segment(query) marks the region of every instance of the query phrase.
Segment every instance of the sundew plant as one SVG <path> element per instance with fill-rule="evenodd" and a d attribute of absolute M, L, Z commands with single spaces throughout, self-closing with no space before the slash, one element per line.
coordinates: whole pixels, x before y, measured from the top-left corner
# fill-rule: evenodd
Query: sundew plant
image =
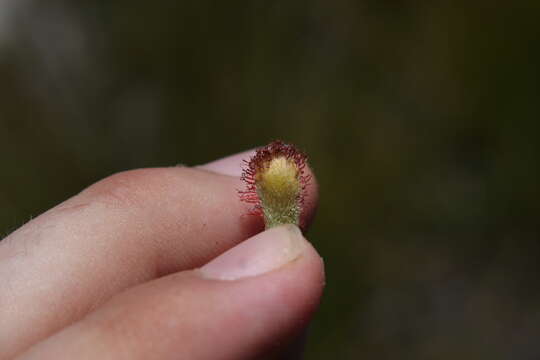
<path fill-rule="evenodd" d="M 246 184 L 245 190 L 239 191 L 241 200 L 254 205 L 249 214 L 263 216 L 266 228 L 287 224 L 294 224 L 299 226 L 300 216 L 306 195 L 306 188 L 310 180 L 310 175 L 306 174 L 307 156 L 293 145 L 277 140 L 257 150 L 255 154 L 248 160 L 244 160 L 245 164 L 241 178 Z"/>

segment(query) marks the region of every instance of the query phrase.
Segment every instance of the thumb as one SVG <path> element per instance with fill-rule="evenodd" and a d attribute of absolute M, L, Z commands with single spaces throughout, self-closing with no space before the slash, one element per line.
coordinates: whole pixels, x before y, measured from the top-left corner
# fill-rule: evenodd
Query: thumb
<path fill-rule="evenodd" d="M 35 346 L 20 357 L 26 359 L 194 359 L 199 360 L 252 359 L 285 345 L 305 328 L 319 301 L 324 281 L 322 261 L 310 244 L 305 240 L 296 226 L 288 225 L 270 229 L 251 238 L 224 253 L 199 269 L 177 273 L 146 283 L 119 294 L 87 317 Z"/>

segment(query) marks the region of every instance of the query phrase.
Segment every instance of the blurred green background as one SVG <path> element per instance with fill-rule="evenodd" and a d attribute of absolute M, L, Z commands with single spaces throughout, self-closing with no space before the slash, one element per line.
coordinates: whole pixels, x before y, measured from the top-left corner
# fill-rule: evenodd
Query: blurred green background
<path fill-rule="evenodd" d="M 3 235 L 93 182 L 117 171 L 139 167 L 199 164 L 279 138 L 294 143 L 308 153 L 320 183 L 321 199 L 318 216 L 309 236 L 326 261 L 328 281 L 325 297 L 311 328 L 306 359 L 540 359 L 539 215 L 540 2 L 382 0 L 290 1 L 61 1 L 1 0 L 0 5 L 0 229 Z"/>

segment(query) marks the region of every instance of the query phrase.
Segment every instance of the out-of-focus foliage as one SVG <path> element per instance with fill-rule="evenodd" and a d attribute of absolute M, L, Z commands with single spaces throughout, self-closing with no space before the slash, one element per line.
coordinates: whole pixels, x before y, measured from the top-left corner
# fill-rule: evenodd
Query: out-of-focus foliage
<path fill-rule="evenodd" d="M 295 143 L 309 153 L 321 187 L 321 203 L 317 220 L 309 236 L 326 260 L 328 284 L 322 307 L 311 328 L 306 359 L 539 359 L 540 291 L 537 282 L 539 252 L 540 46 L 539 2 L 362 0 L 312 1 L 55 1 L 5 0 L 0 2 L 0 230 L 6 233 L 89 184 L 113 172 L 135 167 L 201 163 L 278 138 Z"/>

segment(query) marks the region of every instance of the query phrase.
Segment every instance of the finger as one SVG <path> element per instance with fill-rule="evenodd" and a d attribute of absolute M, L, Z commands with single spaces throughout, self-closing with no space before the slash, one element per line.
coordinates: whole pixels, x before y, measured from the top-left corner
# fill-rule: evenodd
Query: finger
<path fill-rule="evenodd" d="M 200 168 L 218 173 L 225 175 L 236 177 L 240 177 L 242 173 L 242 168 L 244 164 L 244 160 L 248 160 L 255 154 L 255 150 L 249 150 L 244 152 L 213 161 L 198 167 Z"/>
<path fill-rule="evenodd" d="M 262 229 L 262 220 L 247 215 L 247 206 L 238 200 L 236 190 L 242 186 L 239 179 L 200 169 L 174 167 L 136 170 L 116 174 L 91 186 L 79 194 L 33 220 L 0 242 L 0 320 L 0 358 L 7 358 L 46 336 L 80 318 L 116 293 L 126 288 L 166 274 L 199 266 Z M 307 204 L 304 218 L 311 217 L 313 206 Z"/>
<path fill-rule="evenodd" d="M 285 344 L 305 327 L 318 303 L 322 291 L 324 280 L 322 261 L 312 247 L 303 239 L 299 230 L 294 225 L 287 225 L 264 232 L 235 247 L 198 270 L 175 274 L 142 285 L 124 292 L 84 319 L 32 348 L 19 359 L 195 359 L 199 360 L 254 359 Z"/>

